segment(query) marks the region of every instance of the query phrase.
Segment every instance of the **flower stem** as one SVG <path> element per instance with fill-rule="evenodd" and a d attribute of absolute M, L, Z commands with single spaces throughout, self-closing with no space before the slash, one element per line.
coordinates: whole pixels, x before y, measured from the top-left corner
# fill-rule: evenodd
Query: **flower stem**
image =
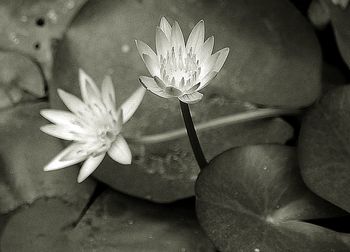
<path fill-rule="evenodd" d="M 180 106 L 183 118 L 186 128 L 189 139 L 192 149 L 193 152 L 200 169 L 202 169 L 208 165 L 206 164 L 208 164 L 204 155 L 194 126 L 190 112 L 189 105 L 180 101 Z"/>

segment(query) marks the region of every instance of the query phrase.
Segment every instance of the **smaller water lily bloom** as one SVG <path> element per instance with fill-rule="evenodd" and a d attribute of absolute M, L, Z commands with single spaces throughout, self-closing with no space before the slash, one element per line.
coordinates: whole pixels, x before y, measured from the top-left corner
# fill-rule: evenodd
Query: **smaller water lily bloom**
<path fill-rule="evenodd" d="M 229 52 L 229 48 L 225 48 L 212 55 L 214 40 L 213 36 L 204 41 L 205 33 L 204 20 L 198 22 L 189 35 L 186 45 L 184 39 L 180 26 L 176 21 L 173 26 L 163 17 L 156 31 L 156 53 L 145 43 L 137 40 L 136 45 L 140 55 L 144 62 L 152 77 L 142 76 L 139 79 L 142 85 L 155 94 L 161 97 L 167 98 L 176 97 L 183 102 L 188 103 L 196 103 L 204 96 L 199 91 L 208 85 L 209 82 L 218 74 L 227 58 Z"/>
<path fill-rule="evenodd" d="M 145 89 L 141 87 L 134 92 L 121 106 L 119 109 L 116 109 L 116 101 L 114 88 L 110 77 L 106 77 L 103 82 L 100 90 L 89 76 L 84 71 L 80 70 L 79 75 L 82 100 L 75 96 L 59 89 L 58 93 L 63 102 L 71 112 L 51 109 L 40 110 L 41 116 L 54 123 L 40 127 L 42 131 L 48 134 L 61 139 L 74 141 L 53 159 L 49 164 L 44 167 L 45 172 L 59 169 L 79 163 L 85 160 L 80 170 L 78 178 L 79 183 L 86 179 L 98 166 L 102 161 L 107 153 L 115 161 L 122 164 L 130 164 L 132 159 L 131 152 L 128 145 L 121 132 L 123 126 L 132 116 L 141 103 L 145 93 Z"/>

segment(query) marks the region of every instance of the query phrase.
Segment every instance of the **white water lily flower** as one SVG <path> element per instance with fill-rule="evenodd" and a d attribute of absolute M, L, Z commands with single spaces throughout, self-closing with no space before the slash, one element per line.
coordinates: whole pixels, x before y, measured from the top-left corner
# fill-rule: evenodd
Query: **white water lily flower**
<path fill-rule="evenodd" d="M 173 26 L 162 16 L 160 24 L 156 31 L 156 48 L 157 54 L 144 42 L 136 40 L 137 49 L 152 77 L 141 76 L 140 81 L 146 88 L 158 96 L 166 98 L 177 97 L 183 102 L 188 103 L 196 103 L 204 96 L 198 92 L 202 89 L 218 74 L 227 58 L 229 52 L 229 48 L 225 48 L 212 55 L 214 40 L 213 36 L 204 41 L 205 34 L 204 21 L 198 22 L 191 32 L 186 44 L 181 30 L 179 25 L 176 21 Z"/>
<path fill-rule="evenodd" d="M 71 112 L 58 110 L 49 109 L 41 110 L 41 115 L 53 123 L 40 127 L 43 132 L 61 139 L 73 141 L 70 145 L 55 157 L 49 164 L 44 167 L 45 172 L 60 169 L 86 160 L 81 167 L 78 177 L 79 183 L 86 179 L 100 164 L 107 153 L 115 161 L 122 164 L 130 164 L 132 159 L 131 152 L 127 143 L 121 133 L 122 127 L 132 116 L 140 104 L 145 94 L 145 89 L 142 87 L 138 89 L 123 103 L 119 109 L 116 109 L 115 91 L 110 77 L 105 77 L 100 91 L 94 82 L 84 71 L 80 70 L 79 75 L 80 85 L 82 100 L 71 94 L 59 89 L 58 93 L 63 102 Z"/>

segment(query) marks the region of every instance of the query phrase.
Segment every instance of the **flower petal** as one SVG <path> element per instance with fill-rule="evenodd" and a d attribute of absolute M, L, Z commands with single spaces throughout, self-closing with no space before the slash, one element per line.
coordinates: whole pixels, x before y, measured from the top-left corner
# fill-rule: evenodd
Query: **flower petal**
<path fill-rule="evenodd" d="M 77 153 L 81 150 L 83 145 L 77 143 L 73 143 L 66 148 L 62 151 L 55 157 L 44 167 L 44 171 L 49 171 L 56 170 L 70 166 L 79 163 L 84 160 L 88 156 L 80 155 L 70 155 L 75 157 L 74 159 L 64 159 L 65 155 L 66 156 L 71 154 L 69 153 Z"/>
<path fill-rule="evenodd" d="M 166 93 L 173 97 L 177 97 L 181 95 L 182 95 L 182 91 L 181 91 L 175 87 L 169 86 L 170 87 L 166 87 L 165 90 Z"/>
<path fill-rule="evenodd" d="M 60 89 L 57 90 L 58 94 L 59 95 L 66 107 L 76 115 L 83 121 L 87 123 L 91 122 L 95 117 L 92 112 L 84 102 L 77 97 Z"/>
<path fill-rule="evenodd" d="M 112 159 L 121 164 L 131 164 L 132 158 L 131 152 L 129 147 L 125 139 L 120 135 L 118 135 L 115 141 L 111 146 L 112 147 L 108 150 L 108 154 Z"/>
<path fill-rule="evenodd" d="M 214 53 L 216 54 L 211 55 L 205 62 L 201 64 L 201 71 L 199 79 L 201 80 L 204 77 L 210 72 L 212 71 L 216 64 L 220 55 L 219 53 Z"/>
<path fill-rule="evenodd" d="M 47 125 L 41 126 L 40 129 L 43 132 L 47 134 L 55 137 L 58 138 L 71 141 L 74 140 L 78 141 L 79 140 L 83 140 L 81 136 L 77 135 L 79 134 L 66 127 L 61 125 L 49 124 Z"/>
<path fill-rule="evenodd" d="M 212 36 L 206 40 L 202 46 L 201 50 L 199 52 L 198 58 L 200 62 L 205 62 L 211 55 L 213 50 L 214 44 L 214 37 Z"/>
<path fill-rule="evenodd" d="M 68 109 L 81 118 L 87 118 L 91 113 L 90 111 L 84 102 L 77 97 L 60 89 L 58 89 L 58 94 L 61 99 Z"/>
<path fill-rule="evenodd" d="M 154 51 L 145 43 L 144 42 L 139 40 L 135 40 L 136 46 L 141 57 L 143 60 L 143 54 L 145 54 L 149 55 L 152 59 L 153 60 L 158 60 L 158 58 Z"/>
<path fill-rule="evenodd" d="M 198 92 L 193 92 L 195 93 L 187 94 L 186 94 L 182 96 L 178 97 L 181 101 L 188 104 L 192 104 L 197 102 L 201 100 L 203 96 L 204 95 Z"/>
<path fill-rule="evenodd" d="M 214 71 L 213 71 L 211 72 L 210 72 L 205 76 L 204 77 L 201 81 L 199 88 L 196 90 L 198 91 L 202 89 L 208 85 L 212 79 L 213 79 L 217 76 L 218 72 Z"/>
<path fill-rule="evenodd" d="M 218 54 L 219 54 L 218 60 L 216 62 L 214 68 L 213 66 L 213 71 L 219 72 L 224 64 L 228 56 L 229 52 L 229 48 L 226 48 L 222 49 L 219 51 L 215 53 Z"/>
<path fill-rule="evenodd" d="M 80 88 L 83 100 L 87 105 L 92 112 L 94 116 L 100 116 L 105 114 L 106 112 L 106 108 L 104 105 L 101 97 L 101 93 L 99 89 L 94 82 L 91 77 L 86 74 L 82 69 L 79 69 Z"/>
<path fill-rule="evenodd" d="M 93 97 L 100 97 L 100 92 L 98 88 L 92 78 L 85 73 L 82 69 L 79 69 L 79 79 L 80 87 L 82 98 L 84 102 L 89 102 L 89 100 Z"/>
<path fill-rule="evenodd" d="M 175 21 L 175 22 L 172 28 L 171 33 L 171 43 L 172 45 L 175 49 L 175 53 L 178 54 L 180 50 L 183 52 L 184 52 L 185 48 L 185 43 L 184 39 L 183 34 L 179 25 L 178 22 Z"/>
<path fill-rule="evenodd" d="M 141 103 L 145 94 L 146 90 L 142 87 L 140 87 L 121 105 L 121 109 L 123 114 L 123 123 L 126 123 L 133 115 Z"/>
<path fill-rule="evenodd" d="M 163 80 L 161 80 L 158 76 L 154 76 L 154 79 L 159 88 L 164 89 L 166 88 L 166 85 Z"/>
<path fill-rule="evenodd" d="M 53 123 L 75 129 L 83 129 L 84 125 L 84 123 L 74 114 L 70 112 L 66 111 L 51 109 L 44 109 L 40 111 L 40 114 L 45 118 Z"/>
<path fill-rule="evenodd" d="M 78 178 L 77 179 L 78 183 L 80 183 L 86 179 L 87 177 L 93 173 L 102 161 L 105 156 L 105 153 L 103 153 L 98 156 L 94 157 L 95 156 L 90 156 L 84 163 L 82 167 L 79 172 Z"/>
<path fill-rule="evenodd" d="M 114 86 L 112 80 L 110 76 L 106 76 L 102 83 L 101 89 L 102 99 L 103 103 L 105 104 L 106 108 L 111 109 L 115 109 L 115 106 L 116 102 Z"/>
<path fill-rule="evenodd" d="M 140 75 L 139 80 L 142 85 L 153 93 L 161 97 L 165 98 L 169 98 L 174 97 L 165 93 L 163 89 L 161 89 L 153 78 L 145 76 L 141 76 Z"/>
<path fill-rule="evenodd" d="M 193 86 L 185 92 L 188 94 L 192 93 L 196 91 L 197 91 L 197 90 L 201 84 L 202 83 L 198 83 L 194 85 Z"/>
<path fill-rule="evenodd" d="M 160 74 L 160 72 L 159 61 L 152 60 L 152 58 L 147 54 L 143 54 L 143 59 L 146 66 L 148 70 L 152 76 L 156 76 Z"/>
<path fill-rule="evenodd" d="M 171 37 L 171 30 L 172 30 L 171 26 L 168 21 L 167 21 L 165 17 L 162 17 L 160 23 L 160 28 L 164 33 L 168 39 L 169 41 Z"/>
<path fill-rule="evenodd" d="M 192 52 L 197 54 L 198 52 L 201 48 L 204 42 L 205 30 L 204 25 L 204 21 L 202 20 L 200 20 L 192 30 L 187 41 L 186 48 L 187 51 L 189 52 L 192 47 Z"/>
<path fill-rule="evenodd" d="M 158 27 L 157 26 L 156 33 L 156 46 L 157 54 L 160 58 L 160 56 L 166 57 L 168 51 L 170 50 L 171 46 L 169 41 L 163 31 Z"/>

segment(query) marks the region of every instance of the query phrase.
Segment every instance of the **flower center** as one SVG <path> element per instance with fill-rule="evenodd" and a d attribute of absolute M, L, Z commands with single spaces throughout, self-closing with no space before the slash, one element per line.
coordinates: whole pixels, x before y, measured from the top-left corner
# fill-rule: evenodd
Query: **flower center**
<path fill-rule="evenodd" d="M 115 141 L 116 138 L 119 133 L 116 130 L 109 127 L 105 127 L 98 130 L 97 133 L 98 138 L 102 145 L 103 145 L 108 148 L 109 148 L 111 144 Z"/>
<path fill-rule="evenodd" d="M 200 74 L 201 70 L 200 66 L 195 54 L 192 51 L 192 47 L 188 53 L 184 53 L 182 47 L 179 47 L 177 51 L 173 46 L 170 53 L 169 50 L 165 58 L 162 54 L 160 57 L 160 73 L 161 77 L 165 84 L 169 86 L 173 86 L 181 90 L 191 88 L 195 84 L 197 84 L 197 80 Z"/>

